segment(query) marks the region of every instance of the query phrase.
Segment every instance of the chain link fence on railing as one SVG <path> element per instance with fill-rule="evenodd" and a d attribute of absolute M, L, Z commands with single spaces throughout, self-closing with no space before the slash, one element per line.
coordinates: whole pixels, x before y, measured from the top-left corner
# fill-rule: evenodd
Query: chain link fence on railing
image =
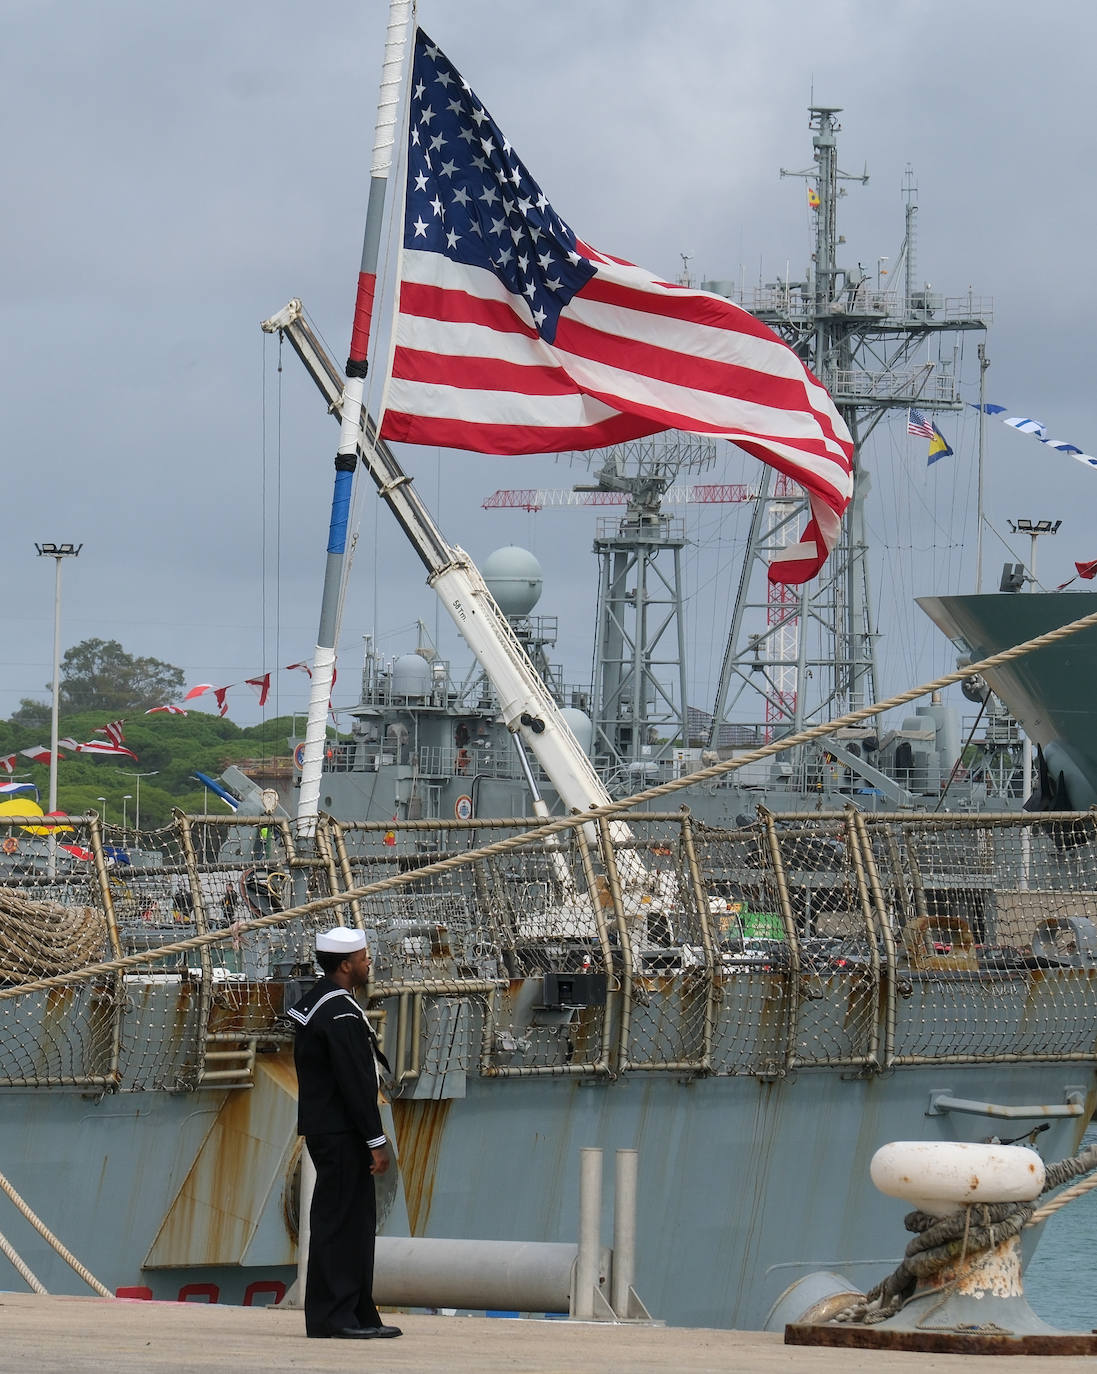
<path fill-rule="evenodd" d="M 686 811 L 587 819 L 342 823 L 323 818 L 306 844 L 286 820 L 259 817 L 181 817 L 154 833 L 104 826 L 95 815 L 63 822 L 5 817 L 0 830 L 0 1086 L 67 1085 L 132 1090 L 191 1088 L 232 1077 L 221 1065 L 237 1042 L 286 1042 L 285 1005 L 312 975 L 315 932 L 340 921 L 366 930 L 373 959 L 372 995 L 400 1092 L 410 1097 L 460 1095 L 466 1076 L 610 1075 L 628 1072 L 768 1076 L 834 1066 L 871 1072 L 901 1063 L 1097 1059 L 1097 819 L 1090 813 L 1060 817 L 864 815 L 843 813 L 771 814 L 730 830 L 700 824 Z"/>

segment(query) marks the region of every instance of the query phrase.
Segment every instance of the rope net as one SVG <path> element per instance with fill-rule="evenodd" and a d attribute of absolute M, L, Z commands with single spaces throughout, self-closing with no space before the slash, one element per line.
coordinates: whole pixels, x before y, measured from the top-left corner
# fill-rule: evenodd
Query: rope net
<path fill-rule="evenodd" d="M 1097 951 L 1097 819 L 1089 813 L 1053 817 L 769 814 L 733 830 L 704 826 L 685 811 L 535 821 L 344 823 L 321 817 L 313 843 L 299 845 L 289 822 L 263 817 L 178 817 L 152 833 L 102 825 L 96 816 L 59 822 L 4 817 L 0 835 L 0 1086 L 86 1085 L 130 1091 L 247 1083 L 255 1050 L 289 1042 L 285 1011 L 313 975 L 314 933 L 339 922 L 365 929 L 373 958 L 371 997 L 401 1092 L 413 1097 L 445 1094 L 460 1075 L 610 1075 L 633 1072 L 769 1076 L 842 1065 L 870 1074 L 905 1063 L 1097 1060 L 1097 1005 L 1090 992 Z"/>

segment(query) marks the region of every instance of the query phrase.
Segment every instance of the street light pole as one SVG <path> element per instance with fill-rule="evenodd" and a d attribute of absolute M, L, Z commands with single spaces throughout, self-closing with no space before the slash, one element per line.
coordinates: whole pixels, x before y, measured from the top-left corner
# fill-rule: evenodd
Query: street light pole
<path fill-rule="evenodd" d="M 100 816 L 105 829 L 107 822 L 107 808 L 106 810 L 107 797 L 101 796 L 96 799 L 101 805 L 101 809 Z"/>
<path fill-rule="evenodd" d="M 123 804 L 123 843 L 125 840 L 125 836 L 127 828 L 127 802 L 132 799 L 132 794 L 124 794 L 122 798 Z"/>
<path fill-rule="evenodd" d="M 159 770 L 143 772 L 135 772 L 127 770 L 119 770 L 125 775 L 136 779 L 135 791 L 136 795 L 135 804 L 135 837 L 140 833 L 140 791 L 141 779 L 158 775 Z"/>
<path fill-rule="evenodd" d="M 1061 519 L 1052 520 L 1044 519 L 1034 521 L 1028 517 L 1007 521 L 1013 533 L 1027 533 L 1030 538 L 1030 558 L 1028 572 L 1028 579 L 1034 588 L 1037 584 L 1036 564 L 1038 539 L 1041 535 L 1057 533 L 1062 523 Z M 1027 802 L 1031 794 L 1033 756 L 1031 739 L 1026 728 L 1022 743 L 1022 800 Z M 1027 830 L 1022 837 L 1024 851 L 1026 856 L 1024 870 L 1026 887 L 1028 870 L 1028 835 Z"/>
<path fill-rule="evenodd" d="M 51 708 L 50 762 L 48 808 L 51 813 L 57 809 L 57 764 L 59 712 L 61 590 L 61 567 L 63 558 L 67 556 L 77 557 L 83 546 L 70 543 L 35 543 L 38 556 L 49 556 L 55 559 L 55 588 L 54 611 L 53 661 Z"/>

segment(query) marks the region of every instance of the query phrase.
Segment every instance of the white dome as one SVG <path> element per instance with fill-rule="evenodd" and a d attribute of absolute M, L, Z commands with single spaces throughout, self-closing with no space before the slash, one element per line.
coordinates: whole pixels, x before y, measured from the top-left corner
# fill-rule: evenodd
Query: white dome
<path fill-rule="evenodd" d="M 481 569 L 484 580 L 503 613 L 508 617 L 519 617 L 529 614 L 540 598 L 543 585 L 542 569 L 536 557 L 529 551 L 518 546 L 506 546 L 495 551 L 486 558 Z"/>
<path fill-rule="evenodd" d="M 561 708 L 560 713 L 575 736 L 583 752 L 589 756 L 593 740 L 593 724 L 589 716 L 581 710 L 569 707 Z"/>
<path fill-rule="evenodd" d="M 431 667 L 422 656 L 416 653 L 409 653 L 400 656 L 394 660 L 391 673 L 390 690 L 394 696 L 419 697 L 429 696 L 431 685 Z"/>

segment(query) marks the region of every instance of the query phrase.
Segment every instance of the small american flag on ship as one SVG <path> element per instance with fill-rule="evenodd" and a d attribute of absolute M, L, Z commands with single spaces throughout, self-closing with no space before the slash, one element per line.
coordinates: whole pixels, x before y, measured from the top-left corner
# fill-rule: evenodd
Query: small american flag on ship
<path fill-rule="evenodd" d="M 908 420 L 907 431 L 909 435 L 919 436 L 927 438 L 933 438 L 934 430 L 932 423 L 919 410 L 911 408 L 908 412 Z"/>

